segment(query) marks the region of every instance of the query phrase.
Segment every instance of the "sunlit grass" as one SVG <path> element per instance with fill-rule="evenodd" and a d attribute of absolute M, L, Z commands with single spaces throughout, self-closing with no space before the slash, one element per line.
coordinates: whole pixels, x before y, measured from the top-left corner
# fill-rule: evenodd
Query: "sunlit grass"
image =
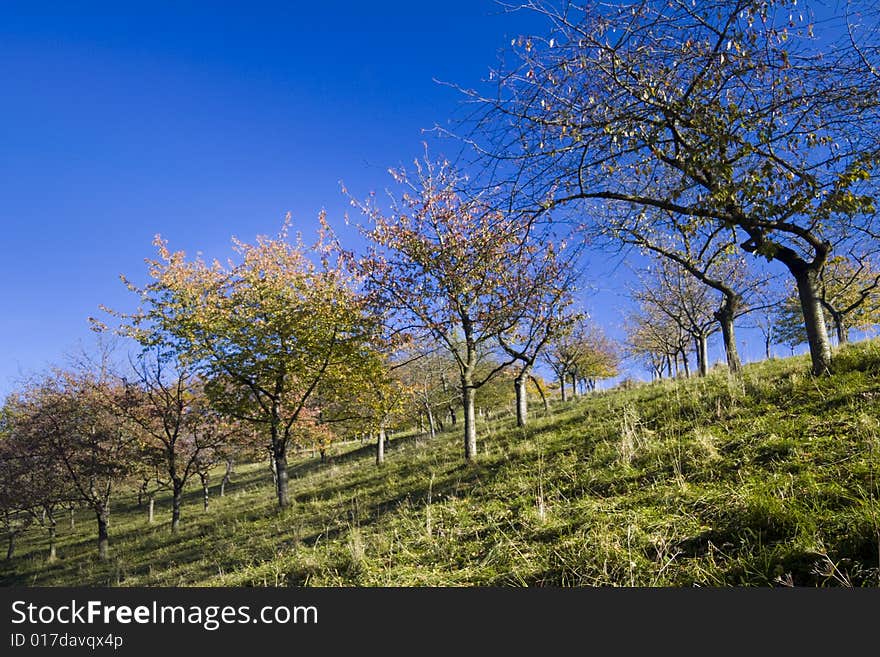
<path fill-rule="evenodd" d="M 384 467 L 375 467 L 371 444 L 338 446 L 328 464 L 307 453 L 291 461 L 291 488 L 296 504 L 281 513 L 275 509 L 271 475 L 266 464 L 240 465 L 225 498 L 213 497 L 209 512 L 202 512 L 198 490 L 189 491 L 180 534 L 170 535 L 170 500 L 159 497 L 153 526 L 132 495 L 120 495 L 111 514 L 111 561 L 97 561 L 93 518 L 81 511 L 72 530 L 60 519 L 59 561 L 47 564 L 47 540 L 37 526 L 20 539 L 15 558 L 0 565 L 4 584 L 44 585 L 247 586 L 421 586 L 524 585 L 579 586 L 880 585 L 880 342 L 854 344 L 836 355 L 834 376 L 816 380 L 803 357 L 752 364 L 738 380 L 718 370 L 705 379 L 670 381 L 593 394 L 537 415 L 528 429 L 517 429 L 509 416 L 480 424 L 480 454 L 475 464 L 465 465 L 458 433 L 441 433 L 435 440 L 402 434 L 393 441 Z"/>

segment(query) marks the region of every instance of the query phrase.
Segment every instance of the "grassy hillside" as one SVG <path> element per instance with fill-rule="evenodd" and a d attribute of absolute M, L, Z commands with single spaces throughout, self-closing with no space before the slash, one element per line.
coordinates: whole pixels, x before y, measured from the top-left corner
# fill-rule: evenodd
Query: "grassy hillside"
<path fill-rule="evenodd" d="M 271 476 L 265 464 L 239 466 L 233 485 L 204 512 L 195 489 L 187 500 L 180 535 L 170 537 L 167 498 L 157 502 L 157 522 L 150 526 L 132 496 L 120 496 L 111 519 L 111 562 L 102 565 L 95 558 L 94 519 L 82 512 L 73 531 L 60 522 L 59 562 L 46 564 L 46 541 L 38 527 L 23 537 L 13 561 L 0 563 L 0 581 L 9 585 L 326 585 L 449 585 L 673 586 L 880 585 L 880 341 L 851 345 L 838 354 L 832 378 L 811 379 L 807 360 L 800 357 L 748 365 L 741 380 L 717 372 L 702 380 L 671 381 L 594 394 L 555 408 L 523 432 L 508 419 L 480 425 L 480 455 L 475 465 L 464 465 L 458 433 L 441 434 L 433 441 L 415 436 L 395 438 L 382 468 L 375 467 L 371 445 L 338 447 L 329 465 L 309 455 L 291 463 L 291 488 L 297 503 L 282 514 L 275 510 Z"/>

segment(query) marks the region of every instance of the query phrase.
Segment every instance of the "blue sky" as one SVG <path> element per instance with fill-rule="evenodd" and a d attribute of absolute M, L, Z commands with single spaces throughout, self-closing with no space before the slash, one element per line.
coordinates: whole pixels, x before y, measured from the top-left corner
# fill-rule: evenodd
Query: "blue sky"
<path fill-rule="evenodd" d="M 318 3 L 44 2 L 31 1 L 0 4 L 0 223 L 3 233 L 0 267 L 0 399 L 13 389 L 16 378 L 40 370 L 93 341 L 86 318 L 98 314 L 98 304 L 124 309 L 135 301 L 118 280 L 120 272 L 142 281 L 154 234 L 161 233 L 175 249 L 224 257 L 232 235 L 245 239 L 277 231 L 286 212 L 292 212 L 295 227 L 309 234 L 322 207 L 337 227 L 349 206 L 340 191 L 340 179 L 358 197 L 388 186 L 387 167 L 410 163 L 422 154 L 423 129 L 448 121 L 462 109 L 462 96 L 435 79 L 477 86 L 514 35 L 546 29 L 533 15 L 504 13 L 493 0 L 457 0 L 435 3 L 387 1 Z M 586 301 L 590 311 L 616 335 L 624 296 L 601 266 L 590 271 L 598 292 Z M 456 148 L 448 142 L 432 146 L 432 155 Z M 720 345 L 713 345 L 712 360 L 721 359 Z"/>
<path fill-rule="evenodd" d="M 492 0 L 470 0 L 439 3 L 401 2 L 270 3 L 116 2 L 4 2 L 0 7 L 0 223 L 3 233 L 0 267 L 0 398 L 10 391 L 17 376 L 42 369 L 91 339 L 87 321 L 101 303 L 118 307 L 133 301 L 118 280 L 119 273 L 142 279 L 153 235 L 161 232 L 175 248 L 223 256 L 233 234 L 243 239 L 277 231 L 286 212 L 292 212 L 295 225 L 309 232 L 321 207 L 338 223 L 348 206 L 338 183 L 342 179 L 354 194 L 387 187 L 386 167 L 409 163 L 422 153 L 423 129 L 448 120 L 460 106 L 461 96 L 434 78 L 473 86 L 485 77 L 500 48 L 528 22 L 525 16 L 504 15 Z"/>

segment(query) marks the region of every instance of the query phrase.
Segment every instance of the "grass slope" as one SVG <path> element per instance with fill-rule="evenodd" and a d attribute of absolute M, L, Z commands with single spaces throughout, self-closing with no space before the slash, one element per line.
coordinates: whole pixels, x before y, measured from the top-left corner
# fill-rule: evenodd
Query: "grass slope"
<path fill-rule="evenodd" d="M 60 522 L 59 561 L 47 565 L 45 536 L 38 528 L 28 531 L 11 562 L 0 562 L 0 582 L 9 585 L 285 586 L 292 585 L 412 586 L 523 585 L 585 586 L 880 585 L 880 341 L 850 345 L 836 356 L 834 376 L 817 380 L 808 375 L 809 362 L 800 357 L 748 365 L 740 380 L 717 371 L 704 379 L 662 382 L 595 394 L 555 408 L 523 432 L 509 418 L 481 425 L 478 462 L 465 466 L 458 433 L 441 434 L 434 441 L 413 436 L 394 439 L 383 468 L 375 467 L 371 445 L 340 447 L 329 465 L 305 455 L 291 465 L 291 487 L 297 503 L 283 513 L 276 512 L 270 474 L 265 464 L 241 466 L 225 498 L 213 498 L 209 512 L 202 512 L 197 490 L 186 500 L 181 533 L 171 538 L 167 498 L 157 502 L 157 522 L 150 526 L 130 495 L 120 497 L 111 517 L 111 561 L 97 562 L 93 519 L 83 511 L 73 532 Z"/>

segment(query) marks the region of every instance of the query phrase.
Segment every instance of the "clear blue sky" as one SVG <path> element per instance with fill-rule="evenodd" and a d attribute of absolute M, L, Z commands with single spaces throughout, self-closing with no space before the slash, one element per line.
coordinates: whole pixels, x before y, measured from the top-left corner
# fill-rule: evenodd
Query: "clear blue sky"
<path fill-rule="evenodd" d="M 461 109 L 461 95 L 434 79 L 477 86 L 512 37 L 524 32 L 543 31 L 547 27 L 528 14 L 506 15 L 493 0 L 450 0 L 440 3 L 388 1 L 360 2 L 50 2 L 5 0 L 0 6 L 0 245 L 0 400 L 12 389 L 16 378 L 42 369 L 93 340 L 86 319 L 98 313 L 98 304 L 126 308 L 135 301 L 118 280 L 120 272 L 142 281 L 154 234 L 161 233 L 174 248 L 224 257 L 232 234 L 246 240 L 278 229 L 287 210 L 293 214 L 295 225 L 310 233 L 319 209 L 326 208 L 332 223 L 339 225 L 348 206 L 339 189 L 340 179 L 358 196 L 388 186 L 387 167 L 410 163 L 422 153 L 423 129 L 447 121 Z M 624 291 L 615 291 L 611 278 L 595 276 L 605 287 L 588 305 L 614 336 Z"/>
<path fill-rule="evenodd" d="M 340 178 L 358 195 L 388 186 L 387 167 L 409 163 L 422 153 L 423 129 L 448 120 L 460 105 L 461 96 L 433 78 L 474 86 L 485 77 L 501 48 L 528 23 L 525 16 L 504 15 L 492 0 L 335 2 L 10 2 L 0 4 L 0 224 L 3 228 L 0 267 L 0 398 L 10 391 L 15 377 L 41 369 L 91 340 L 87 319 L 101 303 L 118 307 L 133 301 L 118 279 L 120 273 L 142 279 L 153 235 L 161 232 L 175 248 L 223 256 L 232 234 L 247 240 L 259 233 L 275 233 L 288 210 L 307 233 L 322 206 L 338 224 L 347 205 L 339 189 Z"/>

